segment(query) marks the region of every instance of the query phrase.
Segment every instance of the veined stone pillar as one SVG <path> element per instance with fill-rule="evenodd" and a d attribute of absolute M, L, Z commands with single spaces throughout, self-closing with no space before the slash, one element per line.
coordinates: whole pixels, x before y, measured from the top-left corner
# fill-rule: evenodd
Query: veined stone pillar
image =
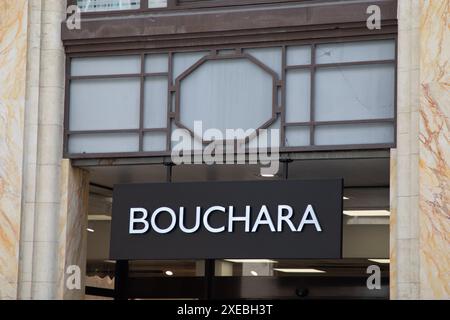
<path fill-rule="evenodd" d="M 20 228 L 23 172 L 22 167 L 22 162 L 24 151 L 23 144 L 24 124 L 25 90 L 27 48 L 27 20 L 28 8 L 26 0 L 0 0 L 0 118 L 0 299 L 17 299 L 17 293 Z"/>
<path fill-rule="evenodd" d="M 422 0 L 420 4 L 421 17 L 420 22 L 420 105 L 419 112 L 420 116 L 419 135 L 419 192 L 420 254 L 420 299 L 450 299 L 450 169 L 449 164 L 450 158 L 449 133 L 450 93 L 450 32 L 449 28 L 450 12 L 450 2 L 446 0 L 438 0 L 426 1 Z"/>
<path fill-rule="evenodd" d="M 61 202 L 60 213 L 59 236 L 59 255 L 57 299 L 76 300 L 84 299 L 85 293 L 85 281 L 86 269 L 87 247 L 88 205 L 89 193 L 89 175 L 87 171 L 72 167 L 69 160 L 63 160 L 61 168 Z M 72 282 L 70 277 L 79 270 L 81 288 L 71 288 L 67 285 L 67 281 Z M 73 273 L 66 273 L 68 269 Z M 70 269 L 70 267 L 75 267 L 75 269 Z"/>
<path fill-rule="evenodd" d="M 398 14 L 399 25 L 398 86 L 398 124 L 397 149 L 392 151 L 391 172 L 391 299 L 450 299 L 450 245 L 449 182 L 450 170 L 448 165 L 449 153 L 448 137 L 449 75 L 449 53 L 450 49 L 448 24 L 450 4 L 447 0 L 413 0 L 399 2 Z"/>

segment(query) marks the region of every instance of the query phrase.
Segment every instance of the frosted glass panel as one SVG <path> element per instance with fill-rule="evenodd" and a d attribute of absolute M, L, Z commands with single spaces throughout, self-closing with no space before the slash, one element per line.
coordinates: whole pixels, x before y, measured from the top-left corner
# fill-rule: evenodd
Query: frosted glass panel
<path fill-rule="evenodd" d="M 287 64 L 288 66 L 299 65 L 309 65 L 311 62 L 311 47 L 309 46 L 291 46 L 287 48 Z"/>
<path fill-rule="evenodd" d="M 144 96 L 145 97 L 144 124 L 145 128 L 167 128 L 167 106 L 168 102 L 167 98 L 168 92 L 168 81 L 166 77 L 151 77 L 145 79 Z"/>
<path fill-rule="evenodd" d="M 391 60 L 395 59 L 395 40 L 382 40 L 380 41 L 366 41 L 346 43 L 338 43 L 318 45 L 316 49 L 316 57 L 317 63 L 323 64 L 324 63 L 336 63 L 343 62 L 362 61 L 385 60 Z"/>
<path fill-rule="evenodd" d="M 200 139 L 192 137 L 192 136 L 188 130 L 180 128 L 172 121 L 172 126 L 171 144 L 172 150 L 176 149 L 177 150 L 192 150 L 199 151 L 203 150 L 203 145 Z"/>
<path fill-rule="evenodd" d="M 296 147 L 309 146 L 310 144 L 310 128 L 308 127 L 286 127 L 285 134 L 285 146 L 288 147 Z"/>
<path fill-rule="evenodd" d="M 193 131 L 194 121 L 203 120 L 203 129 L 215 128 L 225 132 L 226 129 L 241 128 L 245 130 L 251 128 L 256 129 L 272 118 L 273 82 L 273 78 L 259 67 L 246 59 L 235 59 L 231 60 L 220 60 L 208 61 L 181 82 L 180 95 L 181 122 Z"/>
<path fill-rule="evenodd" d="M 175 79 L 199 60 L 208 54 L 208 52 L 187 52 L 183 53 L 177 53 L 173 55 L 173 78 Z"/>
<path fill-rule="evenodd" d="M 80 80 L 72 81 L 70 87 L 70 130 L 74 131 L 79 130 L 95 130 L 118 129 L 130 129 L 139 127 L 140 80 L 131 78 L 123 79 Z"/>
<path fill-rule="evenodd" d="M 146 64 L 145 71 L 147 73 L 155 73 L 168 72 L 168 55 L 166 54 L 151 54 L 146 56 L 145 63 Z"/>
<path fill-rule="evenodd" d="M 271 124 L 267 130 L 267 135 L 265 139 L 262 135 L 257 138 L 250 139 L 248 143 L 246 143 L 246 147 L 250 150 L 253 151 L 257 151 L 258 149 L 256 148 L 263 146 L 267 146 L 268 148 L 273 147 L 280 147 L 281 131 L 281 120 L 278 116 L 276 120 L 272 125 Z M 272 138 L 274 142 L 272 145 Z M 261 133 L 261 131 L 258 132 Z"/>
<path fill-rule="evenodd" d="M 87 12 L 108 11 L 123 10 L 140 9 L 140 0 L 77 0 L 77 3 L 80 8 L 82 12 Z"/>
<path fill-rule="evenodd" d="M 363 124 L 341 125 L 337 125 L 317 126 L 315 130 L 315 141 L 316 145 L 331 145 L 354 144 L 365 144 L 388 143 L 394 143 L 394 128 L 392 124 L 381 123 L 379 124 Z"/>
<path fill-rule="evenodd" d="M 318 68 L 316 75 L 316 97 L 315 116 L 318 121 L 339 120 L 372 119 L 390 118 L 394 117 L 395 85 L 395 72 L 394 65 L 372 65 L 370 66 L 359 66 L 332 68 Z"/>
<path fill-rule="evenodd" d="M 276 72 L 280 79 L 282 75 L 282 51 L 280 47 L 274 47 L 272 48 L 262 48 L 248 49 L 244 51 L 244 52 L 249 54 L 256 58 L 275 72 Z"/>
<path fill-rule="evenodd" d="M 165 132 L 150 132 L 144 134 L 144 141 L 143 145 L 144 147 L 144 151 L 149 152 L 161 151 L 165 151 L 166 149 L 166 145 L 167 137 Z"/>
<path fill-rule="evenodd" d="M 299 122 L 303 122 L 310 121 L 310 89 L 311 78 L 309 70 L 291 70 L 287 72 L 286 81 L 286 123 Z"/>
<path fill-rule="evenodd" d="M 106 56 L 102 57 L 73 58 L 71 61 L 71 75 L 74 76 L 103 75 L 128 74 L 136 74 L 140 73 L 141 65 L 141 60 L 139 56 Z"/>
<path fill-rule="evenodd" d="M 116 134 L 87 134 L 73 135 L 69 137 L 69 153 L 101 153 L 124 152 L 135 152 L 139 151 L 139 134 L 130 134 L 118 133 Z"/>
<path fill-rule="evenodd" d="M 167 0 L 148 0 L 148 8 L 163 8 L 167 7 Z"/>

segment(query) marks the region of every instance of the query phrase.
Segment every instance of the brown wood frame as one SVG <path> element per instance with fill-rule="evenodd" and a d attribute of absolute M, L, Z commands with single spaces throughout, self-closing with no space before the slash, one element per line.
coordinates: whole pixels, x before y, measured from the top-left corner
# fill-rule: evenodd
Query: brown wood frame
<path fill-rule="evenodd" d="M 85 32 L 80 33 L 67 31 L 64 26 L 62 36 L 67 55 L 64 148 L 64 156 L 76 159 L 132 157 L 170 156 L 171 145 L 170 138 L 170 127 L 177 114 L 172 105 L 172 95 L 177 93 L 172 76 L 172 57 L 174 52 L 207 51 L 216 54 L 217 50 L 232 49 L 238 51 L 244 48 L 282 47 L 282 78 L 277 84 L 282 91 L 281 102 L 276 112 L 281 118 L 281 142 L 285 142 L 285 128 L 293 126 L 310 126 L 310 142 L 314 143 L 314 131 L 316 126 L 331 124 L 357 124 L 386 122 L 393 123 L 396 137 L 396 102 L 394 107 L 395 117 L 391 119 L 340 121 L 331 123 L 315 121 L 313 109 L 314 101 L 311 101 L 311 121 L 302 123 L 285 123 L 285 80 L 287 71 L 296 68 L 311 69 L 311 79 L 314 80 L 315 70 L 323 65 L 316 65 L 314 59 L 314 50 L 311 50 L 312 60 L 310 65 L 300 66 L 286 66 L 286 47 L 293 45 L 309 45 L 314 49 L 317 44 L 384 39 L 397 39 L 396 4 L 395 0 L 378 0 L 384 12 L 382 29 L 370 31 L 365 27 L 365 16 L 361 14 L 365 4 L 347 4 L 291 9 L 273 14 L 260 9 L 255 15 L 251 12 L 243 16 L 238 13 L 226 13 L 214 15 L 218 22 L 219 27 L 205 14 L 204 25 L 189 25 L 191 17 L 167 21 L 175 24 L 176 31 L 180 25 L 182 32 L 169 32 L 163 27 L 157 32 L 137 32 L 141 23 L 139 19 L 120 19 L 126 24 L 131 24 L 132 28 L 124 33 L 116 34 L 109 33 L 107 20 L 84 22 Z M 140 77 L 142 87 L 146 76 L 167 76 L 169 84 L 168 93 L 168 119 L 166 128 L 147 129 L 143 128 L 143 90 L 141 90 L 140 117 L 139 129 L 73 132 L 68 129 L 69 119 L 70 81 L 78 78 L 70 76 L 70 59 L 78 57 L 87 57 L 113 55 L 140 55 L 143 62 L 146 54 L 167 52 L 169 56 L 168 74 L 145 74 L 143 65 L 139 74 L 127 75 L 117 75 L 113 77 Z M 68 138 L 71 133 L 101 133 L 135 133 L 139 135 L 139 152 L 82 154 L 68 154 Z M 312 145 L 307 147 L 282 147 L 280 152 L 289 152 L 367 149 L 387 149 L 395 147 L 395 143 L 384 144 L 321 146 Z M 143 137 L 146 132 L 167 132 L 166 150 L 161 152 L 143 152 Z M 367 65 L 373 63 L 385 63 L 396 64 L 396 60 L 369 62 L 364 61 L 341 64 L 330 64 L 326 67 L 335 67 L 353 65 Z M 255 26 L 250 20 L 259 17 L 270 17 L 270 22 Z M 288 19 L 298 14 L 300 18 L 296 21 Z M 305 14 L 311 16 L 307 21 L 302 18 Z M 314 81 L 311 81 L 311 91 L 314 92 Z M 212 28 L 222 31 L 206 31 Z M 338 18 L 329 15 L 335 12 Z M 353 8 L 357 13 L 349 12 Z M 113 29 L 118 30 L 117 24 Z"/>

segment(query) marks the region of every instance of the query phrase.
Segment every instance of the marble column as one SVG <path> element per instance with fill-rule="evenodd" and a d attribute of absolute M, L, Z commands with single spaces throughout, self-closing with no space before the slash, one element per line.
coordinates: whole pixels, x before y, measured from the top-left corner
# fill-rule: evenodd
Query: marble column
<path fill-rule="evenodd" d="M 64 159 L 61 164 L 61 201 L 59 231 L 59 265 L 57 295 L 57 299 L 74 300 L 84 299 L 87 249 L 88 204 L 89 194 L 89 175 L 87 171 L 77 168 L 71 167 L 70 160 Z M 81 285 L 80 289 L 73 289 L 66 286 L 68 278 L 71 274 L 66 273 L 70 266 L 75 266 L 79 268 L 81 277 Z"/>
<path fill-rule="evenodd" d="M 398 6 L 398 76 L 397 119 L 398 123 L 397 130 L 397 149 L 392 151 L 391 156 L 392 160 L 391 169 L 391 254 L 391 274 L 390 278 L 391 298 L 396 299 L 416 299 L 419 295 L 419 257 L 417 253 L 419 249 L 418 200 L 418 193 L 419 179 L 418 170 L 419 142 L 418 138 L 419 120 L 418 112 L 419 108 L 419 49 L 420 43 L 418 23 L 417 18 L 419 14 L 419 0 L 399 1 Z"/>
<path fill-rule="evenodd" d="M 64 86 L 65 55 L 61 40 L 61 23 L 65 18 L 66 6 L 65 1 L 55 0 L 42 0 L 41 29 L 40 71 L 39 96 L 38 133 L 38 141 L 36 179 L 36 194 L 34 228 L 33 263 L 31 292 L 33 299 L 57 299 L 57 287 L 60 269 L 58 264 L 59 242 L 59 224 L 61 189 L 60 185 L 63 136 Z"/>
<path fill-rule="evenodd" d="M 449 137 L 450 89 L 450 29 L 449 25 L 450 17 L 450 0 L 421 0 L 420 5 L 420 73 L 419 142 L 419 179 L 420 267 L 420 299 L 450 299 L 450 169 L 449 165 L 450 157 Z"/>
<path fill-rule="evenodd" d="M 27 22 L 28 8 L 26 0 L 0 0 L 0 118 L 0 299 L 17 299 L 19 248 L 22 193 L 22 170 L 24 126 L 25 90 L 27 47 Z"/>
<path fill-rule="evenodd" d="M 391 163 L 391 299 L 450 299 L 450 212 L 448 207 L 449 199 L 449 148 L 448 144 L 449 68 L 448 52 L 450 52 L 448 23 L 450 3 L 446 0 L 413 0 L 399 2 L 398 13 L 399 27 L 398 80 L 398 123 L 397 150 L 392 150 Z"/>
<path fill-rule="evenodd" d="M 31 299 L 32 266 L 33 258 L 34 228 L 34 219 L 36 195 L 36 178 L 38 138 L 38 120 L 40 65 L 41 19 L 41 12 L 42 0 L 28 0 L 28 42 L 26 84 L 25 124 L 24 133 L 24 148 L 26 151 L 23 156 L 23 176 L 22 199 L 21 232 L 19 264 L 19 281 L 18 298 L 26 300 Z"/>

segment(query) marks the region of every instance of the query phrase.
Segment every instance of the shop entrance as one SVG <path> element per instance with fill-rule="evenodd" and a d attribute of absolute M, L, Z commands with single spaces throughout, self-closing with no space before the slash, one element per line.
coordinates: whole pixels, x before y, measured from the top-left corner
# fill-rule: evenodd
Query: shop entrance
<path fill-rule="evenodd" d="M 93 164 L 88 167 L 91 172 L 91 195 L 89 228 L 88 255 L 86 289 L 87 299 L 300 299 L 389 299 L 389 151 L 361 151 L 326 154 L 302 155 L 303 159 L 292 159 L 284 164 L 282 175 L 273 178 L 261 177 L 257 166 L 226 166 L 221 167 L 197 166 L 175 167 L 158 164 L 149 164 L 138 166 L 112 166 L 106 167 Z M 299 179 L 344 178 L 343 259 L 335 260 L 283 260 L 261 259 L 257 260 L 239 259 L 218 260 L 124 261 L 110 261 L 109 256 L 109 244 L 111 197 L 111 190 L 115 183 L 127 183 L 177 181 L 226 181 L 280 179 Z M 373 273 L 374 268 L 379 271 L 379 288 L 371 288 L 367 286 L 368 279 Z"/>

